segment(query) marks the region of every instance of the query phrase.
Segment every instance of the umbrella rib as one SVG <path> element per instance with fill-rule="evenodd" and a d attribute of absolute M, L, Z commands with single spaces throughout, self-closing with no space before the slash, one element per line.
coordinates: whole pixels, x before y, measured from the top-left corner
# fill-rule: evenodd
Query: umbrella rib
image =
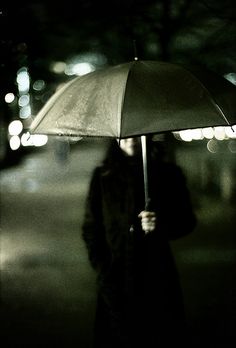
<path fill-rule="evenodd" d="M 58 97 L 66 90 L 68 89 L 70 85 L 72 85 L 75 81 L 75 79 L 70 81 L 59 89 L 59 90 L 50 97 L 51 102 L 52 100 L 52 105 L 50 105 L 50 108 L 47 103 L 46 103 L 40 111 L 38 115 L 37 119 L 34 119 L 31 125 L 31 132 L 35 130 L 46 116 L 48 112 L 52 109 L 57 102 Z M 40 116 L 41 114 L 41 118 Z M 76 79 L 77 81 L 77 78 Z"/>
<path fill-rule="evenodd" d="M 231 126 L 231 123 L 230 123 L 225 115 L 219 105 L 215 102 L 216 107 L 219 111 L 222 117 L 228 125 L 229 126 Z M 212 100 L 214 101 L 213 97 Z"/>
<path fill-rule="evenodd" d="M 212 96 L 212 95 L 201 81 L 200 79 L 199 79 L 186 68 L 184 68 L 192 77 L 194 79 L 199 82 L 199 83 L 201 86 L 205 91 L 208 95 L 212 102 L 212 103 L 215 107 L 218 112 L 219 110 L 219 113 L 222 118 L 227 124 L 229 126 L 231 125 L 223 111 L 215 100 Z"/>
<path fill-rule="evenodd" d="M 118 126 L 119 129 L 118 130 L 119 138 L 121 138 L 122 122 L 123 117 L 122 116 L 124 102 L 126 90 L 126 88 L 130 74 L 132 66 L 137 62 L 135 61 L 130 65 L 129 65 L 127 73 L 126 81 L 123 89 L 122 99 L 121 103 L 120 114 L 120 124 Z"/>

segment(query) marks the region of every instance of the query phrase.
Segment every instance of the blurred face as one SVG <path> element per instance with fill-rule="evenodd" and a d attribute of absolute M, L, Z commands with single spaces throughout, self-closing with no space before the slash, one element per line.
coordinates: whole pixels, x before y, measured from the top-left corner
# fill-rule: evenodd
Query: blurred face
<path fill-rule="evenodd" d="M 123 152 L 128 156 L 133 156 L 137 155 L 140 152 L 141 148 L 140 143 L 140 139 L 139 137 L 135 137 L 133 138 L 121 139 L 119 145 Z"/>

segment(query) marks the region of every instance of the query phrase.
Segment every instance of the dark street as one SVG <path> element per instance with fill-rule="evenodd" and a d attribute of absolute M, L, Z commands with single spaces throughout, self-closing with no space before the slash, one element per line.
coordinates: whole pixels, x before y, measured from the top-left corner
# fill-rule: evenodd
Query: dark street
<path fill-rule="evenodd" d="M 1 334 L 3 347 L 43 347 L 47 345 L 53 346 L 90 348 L 95 304 L 95 279 L 94 274 L 88 263 L 87 254 L 81 236 L 81 225 L 85 198 L 92 168 L 97 164 L 102 157 L 106 146 L 106 141 L 82 141 L 72 146 L 66 156 L 58 156 L 54 142 L 50 143 L 42 150 L 27 155 L 19 165 L 1 171 Z M 198 194 L 198 201 L 195 207 L 199 222 L 193 234 L 172 243 L 183 287 L 189 326 L 192 338 L 191 346 L 205 345 L 209 347 L 234 347 L 236 335 L 235 324 L 235 260 L 235 205 L 203 194 Z M 183 153 L 187 154 L 186 148 Z"/>
<path fill-rule="evenodd" d="M 1 180 L 1 326 L 1 336 L 5 338 L 5 347 L 16 346 L 44 347 L 49 341 L 51 346 L 78 347 L 89 347 L 92 325 L 94 305 L 94 276 L 88 265 L 86 252 L 80 236 L 80 226 L 83 210 L 84 200 L 91 169 L 103 153 L 103 146 L 91 145 L 85 150 L 85 146 L 82 142 L 75 151 L 66 158 L 55 157 L 54 145 L 49 145 L 45 151 L 27 156 L 20 165 L 2 171 Z"/>

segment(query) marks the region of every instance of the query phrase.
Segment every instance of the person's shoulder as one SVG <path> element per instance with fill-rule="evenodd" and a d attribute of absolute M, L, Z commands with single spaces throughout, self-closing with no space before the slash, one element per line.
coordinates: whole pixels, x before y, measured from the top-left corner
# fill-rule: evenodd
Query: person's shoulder
<path fill-rule="evenodd" d="M 171 173 L 175 174 L 176 176 L 183 177 L 185 176 L 184 173 L 183 169 L 177 164 L 173 162 L 167 162 L 167 170 Z"/>
<path fill-rule="evenodd" d="M 107 166 L 102 163 L 98 165 L 93 169 L 92 177 L 96 178 L 101 177 L 107 176 L 110 172 L 110 171 L 107 167 Z"/>
<path fill-rule="evenodd" d="M 156 163 L 155 168 L 155 170 L 157 174 L 160 173 L 165 179 L 169 179 L 173 180 L 174 178 L 177 180 L 184 180 L 185 178 L 184 172 L 180 166 L 174 162 L 168 161 L 162 161 L 158 163 Z"/>
<path fill-rule="evenodd" d="M 174 172 L 178 174 L 183 174 L 183 170 L 182 169 L 179 165 L 174 162 L 166 161 L 165 163 L 164 161 L 164 166 L 167 171 Z"/>
<path fill-rule="evenodd" d="M 94 168 L 92 172 L 92 176 L 94 177 L 95 176 L 100 176 L 102 172 L 103 168 L 103 166 L 102 165 L 98 165 L 95 167 Z"/>
<path fill-rule="evenodd" d="M 167 160 L 156 160 L 152 161 L 153 166 L 158 170 L 168 171 L 172 172 L 171 171 L 181 172 L 182 170 L 180 166 L 173 161 Z"/>

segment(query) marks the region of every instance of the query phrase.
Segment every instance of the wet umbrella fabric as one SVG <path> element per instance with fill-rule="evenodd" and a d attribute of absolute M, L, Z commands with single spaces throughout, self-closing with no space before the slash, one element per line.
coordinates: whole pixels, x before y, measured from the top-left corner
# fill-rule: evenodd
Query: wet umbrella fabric
<path fill-rule="evenodd" d="M 142 136 L 143 163 L 144 173 L 145 205 L 147 209 L 149 199 L 148 188 L 146 134 L 152 134 L 194 128 L 214 126 L 227 126 L 236 124 L 236 87 L 223 77 L 205 69 L 200 69 L 196 67 L 190 69 L 176 64 L 154 61 L 134 61 L 91 72 L 84 76 L 75 78 L 67 83 L 52 96 L 38 114 L 32 123 L 30 129 L 30 133 L 70 136 L 87 136 L 124 138 L 136 136 Z"/>
<path fill-rule="evenodd" d="M 195 68 L 190 70 L 176 64 L 153 61 L 134 61 L 95 71 L 81 77 L 78 77 L 67 83 L 52 96 L 42 109 L 34 120 L 30 129 L 30 133 L 76 136 L 104 136 L 122 138 L 184 129 L 214 126 L 225 126 L 235 124 L 236 120 L 236 87 L 230 82 L 221 76 L 209 71 Z"/>

